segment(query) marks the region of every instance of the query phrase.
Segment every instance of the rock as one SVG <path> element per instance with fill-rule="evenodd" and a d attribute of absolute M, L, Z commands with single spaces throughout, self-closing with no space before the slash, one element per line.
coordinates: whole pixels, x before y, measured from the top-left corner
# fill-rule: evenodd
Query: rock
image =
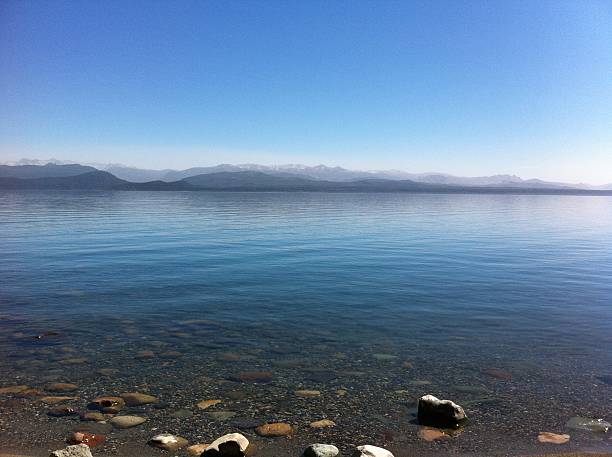
<path fill-rule="evenodd" d="M 248 371 L 244 372 L 241 372 L 237 374 L 230 377 L 229 379 L 236 382 L 251 383 L 249 382 L 257 383 L 261 383 L 270 382 L 272 379 L 272 373 L 268 371 Z"/>
<path fill-rule="evenodd" d="M 93 447 L 101 444 L 105 442 L 106 438 L 104 435 L 96 434 L 92 434 L 84 432 L 74 432 L 72 436 L 67 440 L 71 444 L 84 444 L 90 447 Z"/>
<path fill-rule="evenodd" d="M 196 444 L 190 446 L 185 449 L 186 451 L 189 455 L 199 457 L 209 446 L 209 444 Z"/>
<path fill-rule="evenodd" d="M 385 449 L 378 447 L 370 445 L 364 445 L 362 446 L 358 446 L 354 452 L 352 457 L 394 457 L 392 453 Z"/>
<path fill-rule="evenodd" d="M 19 396 L 17 397 L 25 398 L 29 398 L 38 396 L 43 395 L 43 392 L 39 389 L 33 388 L 29 388 L 21 391 L 15 395 Z"/>
<path fill-rule="evenodd" d="M 110 368 L 102 368 L 98 370 L 97 369 L 97 373 L 103 376 L 107 376 L 108 377 L 113 376 L 117 374 L 119 370 L 118 369 Z"/>
<path fill-rule="evenodd" d="M 481 373 L 497 379 L 504 380 L 508 380 L 508 381 L 512 379 L 512 375 L 508 372 L 504 370 L 497 368 L 484 368 L 486 369 L 481 369 Z"/>
<path fill-rule="evenodd" d="M 422 439 L 426 441 L 431 442 L 437 440 L 450 438 L 450 436 L 441 430 L 435 428 L 425 427 L 420 427 L 418 435 Z"/>
<path fill-rule="evenodd" d="M 202 455 L 202 457 L 210 457 L 214 456 L 227 457 L 243 457 L 247 454 L 247 450 L 249 447 L 249 442 L 246 437 L 239 433 L 231 433 L 221 437 L 212 442 L 206 449 Z"/>
<path fill-rule="evenodd" d="M 75 400 L 79 397 L 61 396 L 45 396 L 40 399 L 40 401 L 49 405 L 51 405 L 63 402 L 73 400 Z"/>
<path fill-rule="evenodd" d="M 338 396 L 344 396 L 346 395 L 348 391 L 344 389 L 339 389 L 335 391 Z"/>
<path fill-rule="evenodd" d="M 606 433 L 612 426 L 611 424 L 601 419 L 594 419 L 579 417 L 573 417 L 566 423 L 566 427 L 572 429 L 585 431 Z"/>
<path fill-rule="evenodd" d="M 305 398 L 310 398 L 317 397 L 321 395 L 321 392 L 317 390 L 297 390 L 293 393 L 297 396 Z"/>
<path fill-rule="evenodd" d="M 125 429 L 133 427 L 140 425 L 148 420 L 142 417 L 136 416 L 131 416 L 125 415 L 127 416 L 116 416 L 111 419 L 110 422 L 114 427 L 121 429 Z"/>
<path fill-rule="evenodd" d="M 445 428 L 449 427 L 454 428 L 458 427 L 461 423 L 466 421 L 467 417 L 462 407 L 449 400 L 440 400 L 432 395 L 425 395 L 419 399 L 417 415 L 420 424 L 434 427 Z"/>
<path fill-rule="evenodd" d="M 69 446 L 62 450 L 58 450 L 51 453 L 49 457 L 93 457 L 89 447 L 85 444 L 80 444 L 74 445 Z"/>
<path fill-rule="evenodd" d="M 207 413 L 210 418 L 216 421 L 222 421 L 227 420 L 235 416 L 237 412 L 229 411 L 213 411 Z"/>
<path fill-rule="evenodd" d="M 194 415 L 193 411 L 186 409 L 180 409 L 170 413 L 171 417 L 183 419 L 191 417 Z"/>
<path fill-rule="evenodd" d="M 339 449 L 335 446 L 327 444 L 312 444 L 306 448 L 302 454 L 302 457 L 337 457 L 339 454 Z"/>
<path fill-rule="evenodd" d="M 402 367 L 406 369 L 411 369 L 413 368 L 413 364 L 409 361 L 407 360 L 402 363 Z"/>
<path fill-rule="evenodd" d="M 8 394 L 19 393 L 29 389 L 29 387 L 25 385 L 16 385 L 14 386 L 9 386 L 0 388 L 0 394 Z"/>
<path fill-rule="evenodd" d="M 322 420 L 311 422 L 310 425 L 311 428 L 321 428 L 332 427 L 336 425 L 332 420 L 326 419 L 322 419 Z"/>
<path fill-rule="evenodd" d="M 120 397 L 104 396 L 93 399 L 90 405 L 89 404 L 90 409 L 96 409 L 104 413 L 111 414 L 115 414 L 119 412 L 125 405 L 125 401 Z"/>
<path fill-rule="evenodd" d="M 200 401 L 196 406 L 200 409 L 206 409 L 217 404 L 221 403 L 223 401 L 216 399 L 208 399 L 210 400 L 206 400 Z"/>
<path fill-rule="evenodd" d="M 173 452 L 187 445 L 188 441 L 184 438 L 170 434 L 159 434 L 150 439 L 147 443 L 151 446 Z"/>
<path fill-rule="evenodd" d="M 78 365 L 88 363 L 89 361 L 88 359 L 83 357 L 78 357 L 80 358 L 70 358 L 59 360 L 59 362 L 65 365 Z"/>
<path fill-rule="evenodd" d="M 47 387 L 46 390 L 50 392 L 68 392 L 73 391 L 77 389 L 77 385 L 70 383 L 54 383 Z"/>
<path fill-rule="evenodd" d="M 137 353 L 135 357 L 139 359 L 146 359 L 155 357 L 155 355 L 153 351 L 149 350 L 142 350 Z"/>
<path fill-rule="evenodd" d="M 81 414 L 81 416 L 80 417 L 82 421 L 90 421 L 101 422 L 106 420 L 106 416 L 103 414 L 99 412 L 88 412 Z"/>
<path fill-rule="evenodd" d="M 65 407 L 56 407 L 51 409 L 46 413 L 50 416 L 55 417 L 62 417 L 76 415 L 78 414 L 77 410 L 71 407 L 63 406 Z"/>
<path fill-rule="evenodd" d="M 567 443 L 570 439 L 570 435 L 564 434 L 557 434 L 549 432 L 540 432 L 537 438 L 539 442 L 543 443 L 562 444 Z"/>
<path fill-rule="evenodd" d="M 241 356 L 237 354 L 229 353 L 224 353 L 226 354 L 221 354 L 219 358 L 223 361 L 234 362 L 240 361 L 241 360 Z"/>
<path fill-rule="evenodd" d="M 125 402 L 126 406 L 138 406 L 148 404 L 155 403 L 159 400 L 154 396 L 137 392 L 129 392 L 120 394 L 120 396 Z"/>
<path fill-rule="evenodd" d="M 414 380 L 409 383 L 412 386 L 423 386 L 430 385 L 431 383 L 431 381 L 425 380 Z"/>
<path fill-rule="evenodd" d="M 373 353 L 373 358 L 379 361 L 390 361 L 394 360 L 398 358 L 398 356 L 392 354 L 380 353 L 375 353 L 374 355 Z"/>
<path fill-rule="evenodd" d="M 291 425 L 284 423 L 270 423 L 261 425 L 255 429 L 256 433 L 261 436 L 268 437 L 272 437 L 285 436 L 289 435 L 293 433 L 293 428 Z"/>

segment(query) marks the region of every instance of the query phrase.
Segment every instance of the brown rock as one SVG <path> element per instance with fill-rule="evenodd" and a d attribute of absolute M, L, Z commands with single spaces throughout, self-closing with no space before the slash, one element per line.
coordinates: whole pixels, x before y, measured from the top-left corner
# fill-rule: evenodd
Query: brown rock
<path fill-rule="evenodd" d="M 206 449 L 209 445 L 210 444 L 196 444 L 190 446 L 186 448 L 186 452 L 190 455 L 193 456 L 197 456 L 199 457 Z"/>
<path fill-rule="evenodd" d="M 55 407 L 51 409 L 48 411 L 48 415 L 54 417 L 60 417 L 76 415 L 78 414 L 77 410 L 71 407 L 64 406 L 62 407 Z"/>
<path fill-rule="evenodd" d="M 431 442 L 436 440 L 447 439 L 451 437 L 441 430 L 435 428 L 425 427 L 420 427 L 418 434 L 420 438 L 426 441 Z"/>
<path fill-rule="evenodd" d="M 90 408 L 99 410 L 104 413 L 111 414 L 115 414 L 119 412 L 125 405 L 125 401 L 120 397 L 106 396 L 102 396 L 104 397 L 99 397 L 93 400 L 90 405 Z"/>
<path fill-rule="evenodd" d="M 126 406 L 137 406 L 154 403 L 158 403 L 158 399 L 154 396 L 142 393 L 136 392 L 129 392 L 120 394 L 120 396 L 125 402 Z"/>
<path fill-rule="evenodd" d="M 47 391 L 52 392 L 66 392 L 73 391 L 77 389 L 77 387 L 75 384 L 67 383 L 54 383 L 56 384 L 52 384 L 46 388 Z"/>
<path fill-rule="evenodd" d="M 261 436 L 268 437 L 273 437 L 286 436 L 292 434 L 294 430 L 292 426 L 288 424 L 284 423 L 271 423 L 258 426 L 255 430 L 257 434 Z"/>
<path fill-rule="evenodd" d="M 131 416 L 127 415 L 125 416 L 116 416 L 111 419 L 110 422 L 113 426 L 120 429 L 124 429 L 134 427 L 140 425 L 148 420 L 142 417 L 136 416 Z"/>
<path fill-rule="evenodd" d="M 313 428 L 321 428 L 332 427 L 336 425 L 332 420 L 326 419 L 322 419 L 324 420 L 315 421 L 311 423 L 310 422 L 310 427 Z"/>
<path fill-rule="evenodd" d="M 537 439 L 541 443 L 563 444 L 567 443 L 570 439 L 570 435 L 564 434 L 557 434 L 549 432 L 540 432 Z"/>
<path fill-rule="evenodd" d="M 408 369 L 412 369 L 413 367 L 412 363 L 411 362 L 406 360 L 406 361 L 403 362 L 402 367 Z"/>
<path fill-rule="evenodd" d="M 43 393 L 40 389 L 32 388 L 28 388 L 28 389 L 20 391 L 17 395 L 18 397 L 25 398 L 29 398 L 43 395 Z"/>
<path fill-rule="evenodd" d="M 110 368 L 102 368 L 97 371 L 97 372 L 102 375 L 105 376 L 113 376 L 117 374 L 119 370 L 118 369 Z"/>
<path fill-rule="evenodd" d="M 107 418 L 105 415 L 99 412 L 88 412 L 81 414 L 81 416 L 80 417 L 82 421 L 90 421 L 101 422 L 106 420 Z"/>
<path fill-rule="evenodd" d="M 308 398 L 319 397 L 321 394 L 321 392 L 317 390 L 297 390 L 293 393 L 295 393 L 295 395 L 303 398 Z"/>
<path fill-rule="evenodd" d="M 200 409 L 206 409 L 217 404 L 221 403 L 223 401 L 216 399 L 212 399 L 208 400 L 206 400 L 200 401 L 196 406 Z"/>
<path fill-rule="evenodd" d="M 0 388 L 0 394 L 10 394 L 19 393 L 29 389 L 29 387 L 25 385 L 16 385 L 14 386 L 9 386 Z"/>
<path fill-rule="evenodd" d="M 251 382 L 258 383 L 270 382 L 272 379 L 272 373 L 268 371 L 245 371 L 247 372 L 242 372 L 230 377 L 230 380 L 238 382 L 245 382 L 243 383 Z"/>
<path fill-rule="evenodd" d="M 67 440 L 69 444 L 84 444 L 90 447 L 93 447 L 101 444 L 105 442 L 107 438 L 103 435 L 97 434 L 92 434 L 84 432 L 74 432 L 72 436 Z"/>
<path fill-rule="evenodd" d="M 49 405 L 51 405 L 67 401 L 74 400 L 78 399 L 78 397 L 60 396 L 45 396 L 40 399 L 40 401 Z"/>
<path fill-rule="evenodd" d="M 503 380 L 507 380 L 508 381 L 512 379 L 512 375 L 508 372 L 504 370 L 497 368 L 484 368 L 486 369 L 481 369 L 481 373 L 497 379 Z"/>
<path fill-rule="evenodd" d="M 83 357 L 79 357 L 81 358 L 69 358 L 60 360 L 59 362 L 65 365 L 75 365 L 88 363 L 88 359 Z"/>
<path fill-rule="evenodd" d="M 144 351 L 140 351 L 136 354 L 136 358 L 143 359 L 151 358 L 155 357 L 155 355 L 153 351 L 149 350 L 142 350 Z"/>

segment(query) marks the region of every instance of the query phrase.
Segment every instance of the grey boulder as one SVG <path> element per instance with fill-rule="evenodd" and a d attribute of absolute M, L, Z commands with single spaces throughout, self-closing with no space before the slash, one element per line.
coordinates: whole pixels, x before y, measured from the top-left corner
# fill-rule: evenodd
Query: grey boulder
<path fill-rule="evenodd" d="M 468 419 L 462 407 L 449 400 L 441 400 L 432 395 L 425 395 L 419 399 L 417 415 L 419 423 L 422 425 L 443 428 L 456 428 Z"/>
<path fill-rule="evenodd" d="M 337 457 L 339 454 L 339 449 L 335 446 L 327 444 L 312 444 L 305 449 L 301 457 Z"/>
<path fill-rule="evenodd" d="M 51 453 L 49 457 L 93 457 L 91 452 L 89 446 L 82 444 L 75 445 L 69 446 L 62 450 L 58 450 Z"/>

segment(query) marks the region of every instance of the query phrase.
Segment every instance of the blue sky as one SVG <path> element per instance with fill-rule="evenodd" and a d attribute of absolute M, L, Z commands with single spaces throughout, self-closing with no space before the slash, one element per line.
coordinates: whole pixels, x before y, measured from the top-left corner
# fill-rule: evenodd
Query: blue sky
<path fill-rule="evenodd" d="M 325 164 L 365 169 L 401 169 L 414 172 L 439 171 L 463 175 L 514 173 L 527 177 L 603 183 L 612 182 L 612 3 L 608 1 L 314 1 L 112 1 L 4 1 L 0 5 L 0 159 L 11 160 L 26 157 L 71 159 L 86 162 L 116 162 L 152 168 L 250 162 Z"/>

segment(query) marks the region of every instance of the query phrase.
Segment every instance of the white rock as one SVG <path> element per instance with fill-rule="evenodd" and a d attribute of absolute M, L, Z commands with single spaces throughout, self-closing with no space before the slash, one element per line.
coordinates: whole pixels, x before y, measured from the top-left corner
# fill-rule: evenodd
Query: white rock
<path fill-rule="evenodd" d="M 363 445 L 357 447 L 355 453 L 354 451 L 353 457 L 394 457 L 392 453 L 385 449 L 378 447 L 370 445 Z"/>
<path fill-rule="evenodd" d="M 248 439 L 240 433 L 233 433 L 229 434 L 226 434 L 212 442 L 206 449 L 202 455 L 205 456 L 211 455 L 220 456 L 244 456 L 249 445 Z"/>
<path fill-rule="evenodd" d="M 446 427 L 457 427 L 460 423 L 468 418 L 462 407 L 449 400 L 441 400 L 432 395 L 425 395 L 418 400 L 418 412 L 417 412 L 419 423 L 422 425 L 445 428 Z"/>
<path fill-rule="evenodd" d="M 301 457 L 335 457 L 339 455 L 339 450 L 336 446 L 325 444 L 312 444 L 305 449 Z"/>
<path fill-rule="evenodd" d="M 58 450 L 51 453 L 49 457 L 93 457 L 91 452 L 89 446 L 82 444 L 75 445 L 69 446 L 62 450 Z"/>

